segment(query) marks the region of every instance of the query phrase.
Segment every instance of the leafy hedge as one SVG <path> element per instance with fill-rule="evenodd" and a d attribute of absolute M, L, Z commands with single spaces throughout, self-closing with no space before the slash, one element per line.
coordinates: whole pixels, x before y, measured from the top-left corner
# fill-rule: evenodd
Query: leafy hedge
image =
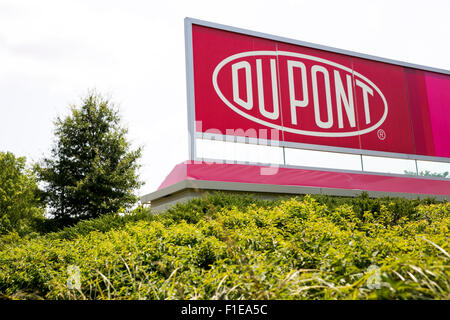
<path fill-rule="evenodd" d="M 119 216 L 107 216 L 81 223 L 56 233 L 51 233 L 32 239 L 24 239 L 4 244 L 0 252 L 0 293 L 4 298 L 51 299 L 450 299 L 449 240 L 450 204 L 428 201 L 413 201 L 401 199 L 369 199 L 366 195 L 356 198 L 313 197 L 309 196 L 276 201 L 255 200 L 251 196 L 243 197 L 217 194 L 181 204 L 163 214 L 153 215 L 141 208 L 131 215 Z M 72 276 L 79 272 L 79 288 Z"/>

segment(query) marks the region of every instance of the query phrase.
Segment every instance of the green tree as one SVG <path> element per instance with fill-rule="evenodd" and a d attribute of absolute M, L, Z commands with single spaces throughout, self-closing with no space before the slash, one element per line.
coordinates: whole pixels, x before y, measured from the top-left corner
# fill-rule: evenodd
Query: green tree
<path fill-rule="evenodd" d="M 44 217 L 44 207 L 39 198 L 39 190 L 37 185 L 36 178 L 32 172 L 26 169 L 26 159 L 23 157 L 15 157 L 11 152 L 0 152 L 0 234 L 6 234 L 10 232 L 15 232 L 20 235 L 24 235 L 35 231 L 36 223 Z"/>
<path fill-rule="evenodd" d="M 448 171 L 442 172 L 431 172 L 427 170 L 423 171 L 420 171 L 418 175 L 420 176 L 424 176 L 437 177 L 445 178 L 449 177 L 449 173 Z M 417 175 L 417 173 L 416 172 L 404 170 L 404 173 L 410 175 Z"/>
<path fill-rule="evenodd" d="M 137 162 L 141 154 L 141 148 L 130 150 L 130 144 L 126 139 L 127 130 L 121 126 L 118 111 L 112 103 L 95 92 L 91 92 L 83 99 L 80 107 L 72 106 L 69 116 L 64 118 L 58 117 L 55 123 L 55 142 L 51 152 L 53 157 L 44 159 L 40 165 L 36 168 L 40 178 L 45 184 L 44 192 L 46 201 L 51 207 L 50 211 L 57 220 L 69 223 L 75 220 L 97 217 L 104 214 L 116 213 L 120 208 L 127 208 L 136 203 L 137 197 L 133 192 L 143 184 L 139 180 L 137 173 L 139 166 Z"/>

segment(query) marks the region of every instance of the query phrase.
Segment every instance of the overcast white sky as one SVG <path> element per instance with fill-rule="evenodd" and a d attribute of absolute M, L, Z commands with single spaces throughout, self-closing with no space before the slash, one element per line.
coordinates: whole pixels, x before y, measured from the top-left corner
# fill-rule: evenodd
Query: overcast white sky
<path fill-rule="evenodd" d="M 186 16 L 223 24 L 387 58 L 450 70 L 450 0 L 370 0 L 310 0 L 244 1 L 240 0 L 214 1 L 197 1 L 79 0 L 75 1 L 61 0 L 0 0 L 0 150 L 27 157 L 29 161 L 38 161 L 45 155 L 49 155 L 53 137 L 53 122 L 57 115 L 67 115 L 69 105 L 80 101 L 89 88 L 95 88 L 102 93 L 110 96 L 120 107 L 123 122 L 129 129 L 129 138 L 135 146 L 144 145 L 141 175 L 146 184 L 139 193 L 144 194 L 155 190 L 176 163 L 188 159 L 184 37 L 184 20 Z"/>

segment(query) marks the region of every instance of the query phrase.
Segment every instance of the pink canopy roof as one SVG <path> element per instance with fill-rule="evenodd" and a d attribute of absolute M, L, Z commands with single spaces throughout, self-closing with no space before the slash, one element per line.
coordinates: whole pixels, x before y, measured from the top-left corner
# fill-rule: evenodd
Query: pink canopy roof
<path fill-rule="evenodd" d="M 357 190 L 416 194 L 439 195 L 450 196 L 450 181 L 441 179 L 418 177 L 409 177 L 405 176 L 368 173 L 360 173 L 311 169 L 305 169 L 281 167 L 268 167 L 255 165 L 233 164 L 224 164 L 186 161 L 176 165 L 157 190 L 163 189 L 183 180 L 199 180 L 221 182 L 247 183 L 272 185 L 333 188 L 348 190 Z"/>

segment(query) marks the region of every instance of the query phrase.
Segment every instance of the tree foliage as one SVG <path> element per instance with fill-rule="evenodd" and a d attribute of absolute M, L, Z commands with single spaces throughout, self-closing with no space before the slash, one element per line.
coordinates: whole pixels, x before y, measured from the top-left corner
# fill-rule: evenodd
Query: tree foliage
<path fill-rule="evenodd" d="M 428 170 L 424 170 L 426 171 L 420 171 L 418 174 L 419 176 L 438 177 L 443 178 L 450 178 L 449 173 L 448 171 L 442 172 L 431 172 Z M 404 173 L 410 175 L 417 175 L 417 174 L 416 172 L 404 170 Z"/>
<path fill-rule="evenodd" d="M 0 152 L 0 234 L 5 234 L 11 232 L 15 232 L 20 235 L 24 235 L 34 231 L 35 223 L 43 217 L 44 209 L 38 195 L 38 189 L 35 176 L 31 171 L 26 169 L 26 159 L 23 157 L 15 157 L 11 152 Z"/>
<path fill-rule="evenodd" d="M 72 106 L 69 115 L 64 118 L 58 117 L 55 123 L 55 134 L 56 140 L 52 149 L 50 158 L 45 158 L 37 168 L 40 179 L 46 183 L 44 192 L 47 201 L 51 207 L 51 212 L 57 219 L 68 222 L 84 218 L 93 218 L 105 214 L 118 212 L 122 208 L 131 207 L 137 200 L 134 191 L 143 184 L 138 179 L 137 171 L 139 167 L 138 160 L 141 155 L 141 148 L 130 150 L 130 144 L 126 139 L 127 130 L 121 126 L 118 111 L 112 103 L 98 94 L 90 92 L 83 100 L 80 107 Z"/>

